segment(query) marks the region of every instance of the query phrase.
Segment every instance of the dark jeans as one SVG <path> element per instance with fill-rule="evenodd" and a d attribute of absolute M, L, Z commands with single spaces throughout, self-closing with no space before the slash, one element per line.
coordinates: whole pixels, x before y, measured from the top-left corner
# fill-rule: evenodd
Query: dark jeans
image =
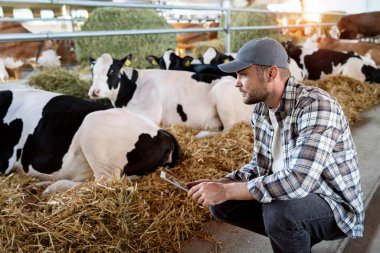
<path fill-rule="evenodd" d="M 310 194 L 302 199 L 284 200 L 277 200 L 265 204 L 254 201 L 227 201 L 218 205 L 210 206 L 210 211 L 216 219 L 269 237 L 273 251 L 276 252 L 310 252 L 313 245 L 323 240 L 333 240 L 347 237 L 337 225 L 333 216 L 333 213 L 329 205 L 322 198 L 315 194 Z"/>

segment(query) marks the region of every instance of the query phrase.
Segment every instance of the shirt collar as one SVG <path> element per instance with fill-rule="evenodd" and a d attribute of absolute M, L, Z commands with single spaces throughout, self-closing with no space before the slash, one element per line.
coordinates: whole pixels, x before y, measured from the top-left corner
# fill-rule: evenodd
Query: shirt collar
<path fill-rule="evenodd" d="M 296 81 L 295 77 L 291 76 L 287 81 L 286 85 L 279 104 L 275 113 L 275 115 L 279 113 L 281 118 L 284 118 L 292 112 L 297 103 L 297 95 L 300 91 L 298 88 L 302 85 Z M 267 106 L 262 102 L 258 104 L 255 111 L 265 117 L 269 117 L 269 110 Z"/>
<path fill-rule="evenodd" d="M 293 76 L 288 79 L 281 99 L 278 108 L 277 112 L 283 112 L 286 114 L 290 114 L 293 110 L 297 102 L 296 98 L 297 98 L 299 90 L 297 89 L 300 85 Z"/>

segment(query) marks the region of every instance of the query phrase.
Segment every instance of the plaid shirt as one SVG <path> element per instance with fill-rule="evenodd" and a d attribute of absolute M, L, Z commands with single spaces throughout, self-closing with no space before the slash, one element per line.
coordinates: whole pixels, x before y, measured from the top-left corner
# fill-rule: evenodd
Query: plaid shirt
<path fill-rule="evenodd" d="M 362 192 L 356 151 L 348 123 L 341 107 L 336 100 L 323 90 L 297 83 L 294 78 L 290 78 L 288 82 L 278 108 L 275 114 L 282 134 L 282 149 L 285 166 L 283 170 L 273 173 L 271 169 L 273 161 L 271 153 L 273 134 L 273 129 L 269 118 L 268 109 L 264 103 L 255 104 L 251 121 L 254 133 L 254 144 L 252 160 L 240 169 L 227 175 L 231 179 L 247 181 L 248 190 L 257 201 L 267 204 L 273 200 L 285 200 L 304 197 L 310 193 L 318 194 L 328 203 L 332 210 L 337 224 L 343 232 L 352 237 L 361 237 L 363 233 L 364 214 L 362 199 Z"/>

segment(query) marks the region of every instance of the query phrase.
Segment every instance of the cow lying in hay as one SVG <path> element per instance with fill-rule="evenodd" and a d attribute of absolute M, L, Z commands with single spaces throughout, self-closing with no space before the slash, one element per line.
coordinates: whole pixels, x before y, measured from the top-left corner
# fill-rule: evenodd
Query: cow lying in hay
<path fill-rule="evenodd" d="M 124 67 L 124 63 L 128 57 L 121 60 L 114 59 L 108 54 L 102 54 L 93 64 L 93 83 L 89 90 L 89 96 L 96 99 L 107 98 L 117 107 L 126 107 L 140 115 L 144 115 L 158 125 L 172 126 L 179 123 L 195 129 L 225 131 L 229 130 L 235 124 L 241 122 L 249 122 L 251 113 L 252 107 L 243 103 L 240 92 L 234 85 L 236 81 L 233 77 L 227 76 L 213 83 L 208 84 L 194 80 L 191 72 L 154 69 L 146 69 L 140 70 Z M 197 137 L 205 137 L 213 135 L 218 132 L 205 131 L 198 134 Z"/>
<path fill-rule="evenodd" d="M 367 55 L 371 57 L 375 62 L 378 65 L 380 65 L 380 45 L 375 44 L 371 43 L 359 42 L 347 42 L 328 37 L 324 38 L 320 38 L 318 41 L 318 47 L 322 49 L 327 49 L 336 51 L 347 52 L 352 51 L 358 54 L 363 56 Z"/>
<path fill-rule="evenodd" d="M 380 71 L 373 60 L 368 57 L 364 57 L 354 53 L 355 52 L 341 52 L 324 49 L 318 49 L 317 43 L 303 46 L 296 45 L 291 42 L 282 42 L 288 54 L 297 64 L 302 70 L 304 79 L 318 80 L 329 74 L 336 75 L 343 75 L 351 77 L 360 81 L 380 83 Z"/>
<path fill-rule="evenodd" d="M 179 145 L 175 137 L 168 132 L 159 128 L 152 122 L 125 109 L 109 109 L 103 105 L 71 96 L 31 89 L 0 91 L 0 138 L 2 142 L 0 149 L 0 172 L 6 175 L 14 171 L 19 171 L 43 180 L 58 180 L 54 182 L 47 182 L 44 193 L 70 188 L 90 179 L 108 179 L 112 177 L 119 178 L 123 175 L 143 175 L 153 171 L 162 165 L 174 166 L 179 155 Z"/>
<path fill-rule="evenodd" d="M 226 63 L 234 59 L 233 54 L 229 55 L 224 54 L 218 51 L 215 48 L 209 47 L 198 61 L 189 56 L 181 57 L 175 54 L 174 50 L 169 49 L 165 51 L 161 57 L 159 57 L 152 55 L 147 56 L 146 59 L 148 63 L 155 67 L 157 66 L 161 69 L 172 70 L 181 70 L 185 71 L 196 72 L 191 77 L 197 81 L 200 81 L 208 83 L 211 83 L 216 80 L 228 75 L 232 76 L 236 78 L 236 73 L 227 73 L 223 72 L 218 68 L 218 64 Z M 290 59 L 290 65 L 289 67 L 292 74 L 298 81 L 303 81 L 302 71 L 293 59 Z"/>
<path fill-rule="evenodd" d="M 221 53 L 217 51 L 213 48 L 209 48 L 202 57 L 198 60 L 190 56 L 179 57 L 172 49 L 165 50 L 161 57 L 159 57 L 152 55 L 147 56 L 146 59 L 148 63 L 155 67 L 157 66 L 161 69 L 172 70 L 180 70 L 185 71 L 196 72 L 192 76 L 193 80 L 209 83 L 211 83 L 215 80 L 220 79 L 224 76 L 232 76 L 236 78 L 236 73 L 226 73 L 220 70 L 217 65 L 221 63 L 227 62 L 234 59 L 232 56 Z"/>

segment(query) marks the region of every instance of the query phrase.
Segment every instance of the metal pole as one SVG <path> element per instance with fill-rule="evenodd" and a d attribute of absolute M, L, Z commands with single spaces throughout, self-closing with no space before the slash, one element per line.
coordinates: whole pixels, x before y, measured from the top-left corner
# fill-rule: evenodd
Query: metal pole
<path fill-rule="evenodd" d="M 0 42 L 25 41 L 36 41 L 54 39 L 65 39 L 78 38 L 91 37 L 114 36 L 139 35 L 150 34 L 159 34 L 182 33 L 187 33 L 202 32 L 223 31 L 223 28 L 198 28 L 176 29 L 162 29 L 140 30 L 112 30 L 96 31 L 74 32 L 64 32 L 54 33 L 50 32 L 44 33 L 22 33 L 4 34 L 0 34 Z"/>
<path fill-rule="evenodd" d="M 225 50 L 226 54 L 229 54 L 231 49 L 230 48 L 230 42 L 231 38 L 230 33 L 230 29 L 231 11 L 231 2 L 230 0 L 226 0 L 226 2 L 225 2 L 227 6 L 223 6 L 227 8 L 224 12 L 225 14 L 224 30 L 225 34 Z"/>

